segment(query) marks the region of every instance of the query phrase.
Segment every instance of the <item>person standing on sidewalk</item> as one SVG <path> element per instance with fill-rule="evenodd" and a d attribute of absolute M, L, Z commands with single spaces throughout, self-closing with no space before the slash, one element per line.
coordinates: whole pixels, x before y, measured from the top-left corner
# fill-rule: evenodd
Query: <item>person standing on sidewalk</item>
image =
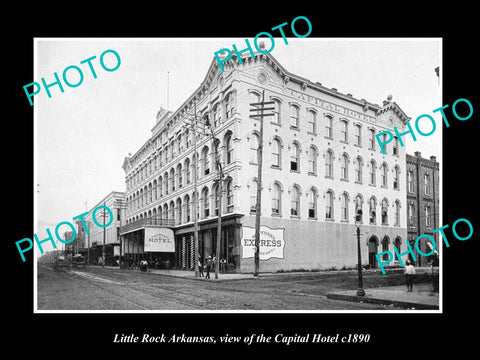
<path fill-rule="evenodd" d="M 213 257 L 209 256 L 206 261 L 206 274 L 205 278 L 208 279 L 210 279 L 210 272 L 212 265 L 212 258 Z"/>
<path fill-rule="evenodd" d="M 407 288 L 407 292 L 412 292 L 413 290 L 413 284 L 415 273 L 415 269 L 413 265 L 410 260 L 407 260 L 405 268 L 405 275 Z"/>
<path fill-rule="evenodd" d="M 203 266 L 199 258 L 198 265 L 199 271 L 199 275 L 200 277 L 204 277 L 203 268 Z"/>

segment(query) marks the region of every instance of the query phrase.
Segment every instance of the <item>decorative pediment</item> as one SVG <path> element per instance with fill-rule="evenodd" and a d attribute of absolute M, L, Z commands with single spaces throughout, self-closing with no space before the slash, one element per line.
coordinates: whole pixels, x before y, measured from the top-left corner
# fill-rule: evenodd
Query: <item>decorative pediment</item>
<path fill-rule="evenodd" d="M 404 124 L 411 119 L 405 113 L 398 105 L 395 101 L 392 101 L 392 97 L 393 96 L 389 95 L 386 101 L 383 102 L 383 106 L 377 111 L 377 115 L 378 119 L 382 119 L 386 122 L 389 123 L 398 119 L 400 121 Z M 393 126 L 399 125 L 394 123 Z"/>

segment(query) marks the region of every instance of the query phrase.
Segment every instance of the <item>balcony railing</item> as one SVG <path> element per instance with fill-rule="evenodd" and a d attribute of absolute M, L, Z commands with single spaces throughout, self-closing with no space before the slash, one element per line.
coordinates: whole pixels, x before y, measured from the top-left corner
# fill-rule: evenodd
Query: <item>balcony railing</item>
<path fill-rule="evenodd" d="M 175 219 L 165 219 L 157 217 L 147 217 L 142 219 L 137 220 L 125 225 L 121 226 L 120 231 L 121 234 L 125 233 L 144 227 L 171 227 L 175 225 Z"/>

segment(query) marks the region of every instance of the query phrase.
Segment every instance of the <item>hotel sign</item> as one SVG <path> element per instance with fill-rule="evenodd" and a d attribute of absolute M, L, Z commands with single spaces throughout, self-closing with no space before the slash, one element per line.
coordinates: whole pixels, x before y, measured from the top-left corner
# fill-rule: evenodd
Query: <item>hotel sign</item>
<path fill-rule="evenodd" d="M 271 258 L 275 258 L 284 259 L 284 245 L 285 247 L 284 233 L 285 229 L 273 229 L 267 226 L 260 226 L 260 260 L 267 260 Z M 242 247 L 242 259 L 250 258 L 254 258 L 255 254 L 255 228 L 243 226 L 243 233 L 241 241 Z"/>
<path fill-rule="evenodd" d="M 175 252 L 174 234 L 172 229 L 164 228 L 145 228 L 145 233 L 144 252 Z"/>
<path fill-rule="evenodd" d="M 376 123 L 376 118 L 357 111 L 352 110 L 348 108 L 326 101 L 319 98 L 315 97 L 293 90 L 291 90 L 291 95 L 298 98 L 308 102 L 316 105 L 327 110 L 335 112 L 341 115 L 349 116 L 355 118 L 372 123 Z"/>

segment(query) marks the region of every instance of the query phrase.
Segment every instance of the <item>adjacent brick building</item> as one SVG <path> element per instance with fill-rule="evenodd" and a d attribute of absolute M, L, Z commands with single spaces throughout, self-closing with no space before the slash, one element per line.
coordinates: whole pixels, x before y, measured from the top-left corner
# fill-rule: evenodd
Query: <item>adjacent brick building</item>
<path fill-rule="evenodd" d="M 438 238 L 439 234 L 432 231 L 440 226 L 439 221 L 439 165 L 434 155 L 428 159 L 422 158 L 420 152 L 415 152 L 414 156 L 406 154 L 407 198 L 407 206 L 408 240 L 411 244 L 416 256 L 416 266 L 425 266 L 431 261 L 428 257 L 420 256 L 414 247 L 414 243 L 417 237 L 423 234 L 428 234 L 434 237 L 437 243 L 437 251 L 439 248 Z M 419 247 L 423 253 L 428 253 L 432 250 L 426 238 L 419 241 Z"/>

